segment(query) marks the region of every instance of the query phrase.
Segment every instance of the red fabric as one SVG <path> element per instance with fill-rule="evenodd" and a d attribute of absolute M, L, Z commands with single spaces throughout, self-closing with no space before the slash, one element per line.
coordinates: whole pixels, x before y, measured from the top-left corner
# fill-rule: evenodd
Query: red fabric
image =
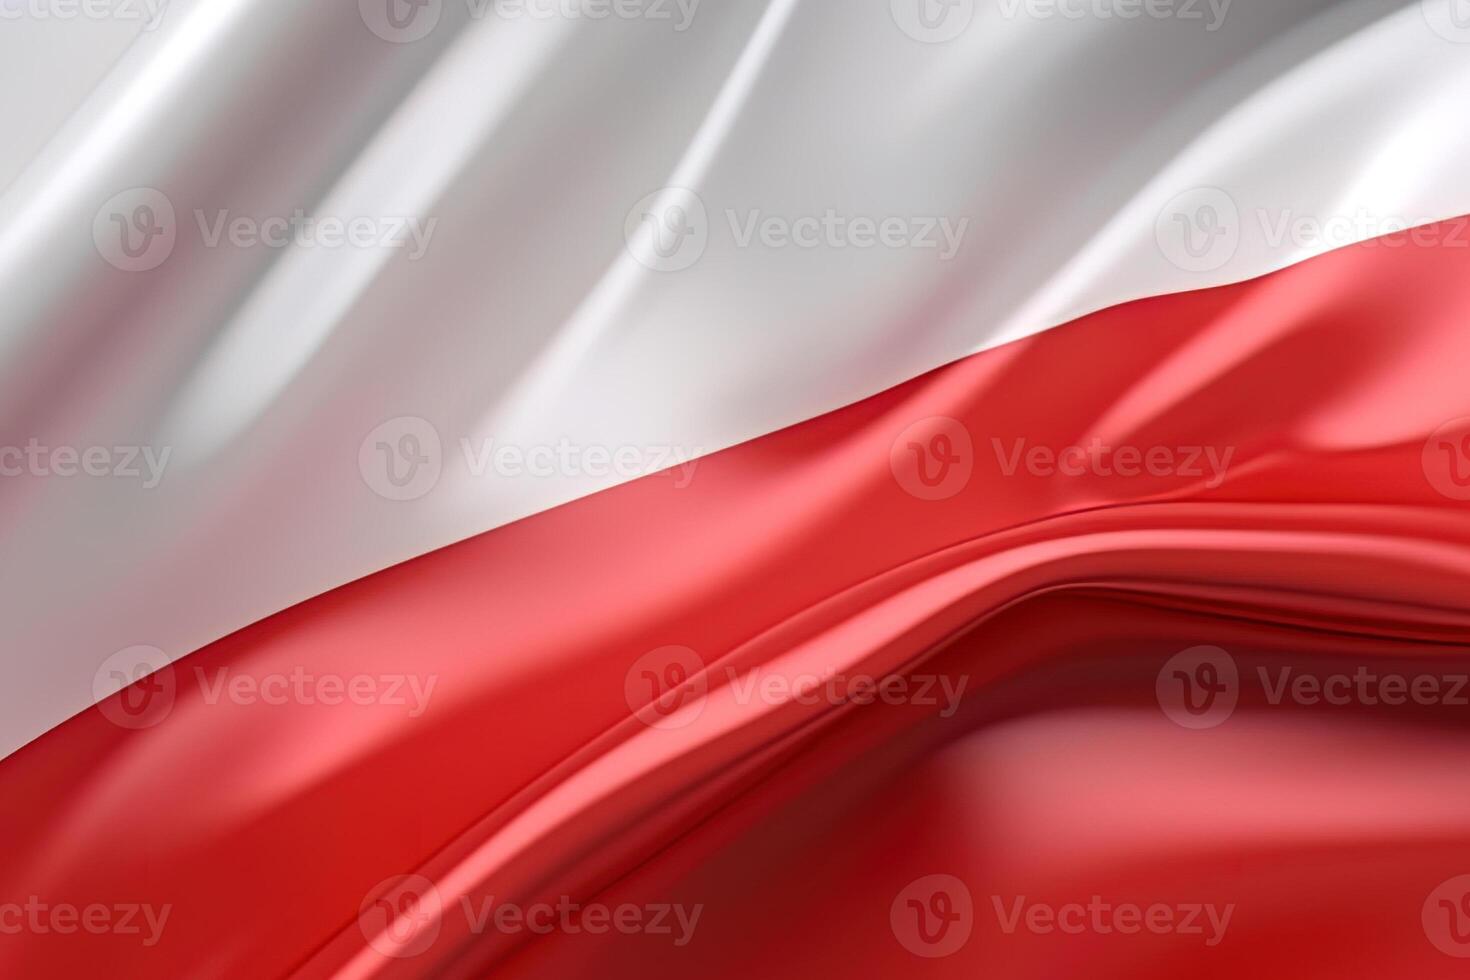
<path fill-rule="evenodd" d="M 1434 945 L 1435 915 L 1456 913 L 1460 895 L 1434 891 L 1470 869 L 1467 711 L 1450 705 L 1271 704 L 1258 671 L 1466 673 L 1470 614 L 1470 447 L 1455 420 L 1470 415 L 1470 256 L 1462 249 L 1403 240 L 1354 246 L 1249 283 L 1129 304 L 962 361 L 855 405 L 702 460 L 688 488 L 654 476 L 537 516 L 342 587 L 221 640 L 171 667 L 174 696 L 161 723 L 131 731 L 90 709 L 0 763 L 0 903 L 147 903 L 172 909 L 160 939 L 27 929 L 0 937 L 4 975 L 632 976 L 1236 977 L 1462 976 L 1465 963 Z M 461 910 L 493 895 L 496 902 L 700 906 L 693 936 L 479 931 Z M 218 672 L 259 679 L 300 669 L 315 675 L 413 675 L 436 683 L 421 717 L 394 705 L 209 703 Z M 1188 933 L 1004 931 L 998 909 L 1088 902 L 1234 906 L 1218 943 Z M 964 697 L 947 718 L 927 704 L 749 697 L 747 681 L 808 675 L 964 678 Z M 1236 712 L 1216 727 L 1186 729 L 1159 706 L 1171 657 L 1202 644 L 1226 650 L 1242 676 Z M 1092 442 L 1172 453 L 1168 472 L 1005 473 L 1016 440 L 1056 450 Z M 442 915 L 425 926 L 426 903 L 395 891 L 381 897 L 403 912 L 398 953 L 433 933 L 416 955 L 384 955 L 371 911 L 385 880 L 407 873 L 432 881 Z M 915 955 L 904 909 L 968 915 L 969 939 L 944 958 Z M 972 909 L 933 903 L 904 891 L 930 874 L 962 881 Z M 634 716 L 628 700 L 651 678 L 689 681 Z M 1177 472 L 1195 446 L 1230 462 L 1221 474 Z"/>

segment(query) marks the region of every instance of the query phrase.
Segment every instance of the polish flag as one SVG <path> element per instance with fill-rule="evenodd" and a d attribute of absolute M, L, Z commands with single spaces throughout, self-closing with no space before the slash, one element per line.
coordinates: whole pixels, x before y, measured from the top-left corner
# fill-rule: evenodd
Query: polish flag
<path fill-rule="evenodd" d="M 0 972 L 17 976 L 650 977 L 1459 977 L 1470 954 L 1470 522 L 1470 128 L 1470 10 L 1459 0 L 1034 1 L 363 0 L 357 6 L 262 0 L 138 0 L 68 20 L 54 3 L 10 4 L 0 54 L 19 67 L 0 105 L 18 135 L 0 177 L 0 486 L 7 683 L 0 686 Z"/>

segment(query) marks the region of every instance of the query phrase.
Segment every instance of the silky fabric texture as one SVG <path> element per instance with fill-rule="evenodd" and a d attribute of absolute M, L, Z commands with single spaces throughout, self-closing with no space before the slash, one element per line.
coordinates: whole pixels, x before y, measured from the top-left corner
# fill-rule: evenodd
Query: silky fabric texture
<path fill-rule="evenodd" d="M 533 478 L 488 479 L 470 472 L 462 446 L 641 448 L 649 473 L 668 450 L 695 459 L 843 407 L 963 357 L 1129 300 L 1247 280 L 1351 242 L 1470 212 L 1470 132 L 1463 124 L 1470 70 L 1447 0 L 1243 0 L 1178 4 L 1172 17 L 1044 16 L 1047 4 L 916 1 L 962 30 L 936 43 L 902 1 L 770 0 L 637 5 L 639 18 L 514 15 L 534 5 L 470 0 L 303 3 L 298 0 L 176 0 L 118 56 L 110 45 L 80 68 L 57 56 L 54 85 L 29 69 L 14 84 L 77 106 L 46 140 L 37 125 L 18 128 L 15 146 L 35 154 L 0 197 L 0 448 L 38 446 L 154 453 L 156 479 L 6 476 L 0 501 L 0 612 L 11 637 L 0 652 L 13 683 L 0 687 L 0 752 L 11 752 L 111 693 L 95 679 L 115 652 L 146 645 L 173 662 L 238 629 L 353 580 L 634 477 L 561 470 Z M 439 445 L 444 470 L 434 490 L 410 502 L 377 494 L 359 467 L 382 425 L 420 419 Z M 627 222 L 669 217 L 703 210 L 703 253 L 678 270 L 641 263 Z M 406 247 L 239 240 L 235 222 L 271 231 L 299 212 L 305 220 L 366 221 Z M 804 248 L 763 232 L 831 216 L 842 223 L 900 221 L 903 248 L 825 240 Z M 171 249 L 147 270 L 107 252 L 137 217 L 166 215 L 173 213 Z M 1178 238 L 1193 215 L 1217 256 Z M 1057 392 L 1058 379 L 1037 374 L 1030 385 Z"/>
<path fill-rule="evenodd" d="M 553 509 L 334 590 L 214 643 L 137 686 L 168 684 L 161 716 L 132 731 L 116 723 L 126 690 L 0 762 L 1 830 L 10 846 L 0 892 L 82 903 L 100 896 L 172 906 L 164 939 L 145 949 L 133 937 L 28 935 L 0 944 L 6 973 L 370 976 L 449 975 L 800 976 L 835 967 L 855 975 L 1004 976 L 1340 975 L 1458 976 L 1459 960 L 1438 950 L 1419 921 L 1426 896 L 1460 873 L 1469 820 L 1461 714 L 1444 707 L 1333 709 L 1274 703 L 1251 680 L 1231 718 L 1199 731 L 1173 720 L 1158 680 L 1179 651 L 1208 645 L 1230 655 L 1244 679 L 1279 668 L 1463 673 L 1470 575 L 1459 423 L 1470 411 L 1460 367 L 1470 353 L 1468 260 L 1446 221 L 1431 244 L 1407 235 L 1350 246 L 1250 282 L 1128 303 L 958 362 L 851 406 L 704 458 L 688 485 L 659 473 Z M 682 947 L 658 936 L 477 931 L 462 909 L 488 897 L 525 906 L 557 895 L 581 901 L 699 903 L 702 922 Z M 1015 900 L 1088 903 L 1093 898 L 1231 905 L 1230 926 L 1214 947 L 1185 934 L 1066 937 L 1000 929 Z M 256 679 L 300 669 L 339 675 L 408 670 L 438 683 L 419 717 L 389 705 L 245 704 L 209 695 L 222 673 Z M 742 695 L 751 677 L 832 674 L 965 679 L 957 709 Z M 974 905 L 968 942 L 942 959 L 911 955 L 895 902 L 912 882 L 935 873 L 964 881 Z M 1213 449 L 1224 470 L 1062 472 L 1015 456 L 1017 438 L 1029 445 Z M 392 894 L 402 921 L 367 914 L 402 875 L 420 876 L 434 896 Z M 675 683 L 639 704 L 630 685 L 648 664 Z M 956 480 L 921 469 L 943 457 Z"/>

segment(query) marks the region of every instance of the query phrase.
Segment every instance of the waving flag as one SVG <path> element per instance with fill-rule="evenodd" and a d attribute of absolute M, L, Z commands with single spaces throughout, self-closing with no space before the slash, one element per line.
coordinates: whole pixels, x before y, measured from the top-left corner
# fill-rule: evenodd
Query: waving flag
<path fill-rule="evenodd" d="M 1454 977 L 1470 956 L 1470 599 L 1470 128 L 1470 11 L 1461 0 L 380 0 L 306 4 L 284 0 L 0 0 L 11 146 L 0 158 L 0 597 L 8 684 L 0 685 L 0 972 L 13 976 L 1000 977 Z"/>

